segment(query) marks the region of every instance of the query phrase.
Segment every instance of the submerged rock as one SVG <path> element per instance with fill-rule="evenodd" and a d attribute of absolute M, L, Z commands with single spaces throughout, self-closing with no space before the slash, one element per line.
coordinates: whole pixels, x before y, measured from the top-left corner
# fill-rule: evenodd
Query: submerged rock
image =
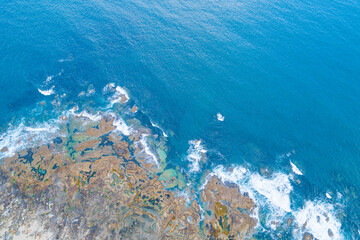
<path fill-rule="evenodd" d="M 303 236 L 303 240 L 313 240 L 314 238 L 312 234 L 306 232 Z"/>
<path fill-rule="evenodd" d="M 3 147 L 0 151 L 1 152 L 7 152 L 8 150 L 8 148 L 7 147 Z"/>
<path fill-rule="evenodd" d="M 329 237 L 333 237 L 334 235 L 331 229 L 328 229 L 328 235 Z"/>

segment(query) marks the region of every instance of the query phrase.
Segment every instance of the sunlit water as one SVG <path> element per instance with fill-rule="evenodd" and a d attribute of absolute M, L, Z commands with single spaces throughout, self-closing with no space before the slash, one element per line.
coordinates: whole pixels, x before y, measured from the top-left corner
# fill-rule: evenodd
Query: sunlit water
<path fill-rule="evenodd" d="M 26 127 L 55 129 L 49 119 L 56 119 L 59 113 L 76 105 L 81 108 L 105 109 L 109 100 L 103 90 L 109 82 L 125 88 L 147 119 L 162 129 L 169 140 L 169 165 L 188 168 L 193 180 L 200 180 L 202 172 L 209 170 L 229 181 L 237 182 L 242 190 L 249 192 L 259 205 L 260 235 L 271 238 L 281 231 L 271 224 L 272 220 L 287 219 L 290 215 L 300 224 L 308 221 L 307 230 L 320 239 L 328 239 L 328 228 L 332 229 L 335 238 L 358 239 L 359 235 L 360 132 L 360 9 L 358 1 L 202 1 L 32 1 L 2 1 L 0 8 L 0 120 L 2 131 L 2 145 L 15 141 L 19 135 L 27 134 Z M 194 162 L 204 152 L 207 156 L 207 163 L 197 166 Z M 325 213 L 331 218 L 327 221 L 317 222 L 316 216 Z M 299 238 L 301 229 L 282 234 Z M 268 174 L 261 173 L 260 168 L 267 169 Z"/>

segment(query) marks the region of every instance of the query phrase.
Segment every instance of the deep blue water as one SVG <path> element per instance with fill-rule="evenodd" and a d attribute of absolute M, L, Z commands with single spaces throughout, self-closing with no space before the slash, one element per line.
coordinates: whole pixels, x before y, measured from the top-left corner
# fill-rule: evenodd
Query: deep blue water
<path fill-rule="evenodd" d="M 247 162 L 256 173 L 261 166 L 291 174 L 289 158 L 279 157 L 292 151 L 291 159 L 302 172 L 302 186 L 294 189 L 293 206 L 298 208 L 304 201 L 317 199 L 334 204 L 341 202 L 345 217 L 341 217 L 343 235 L 349 239 L 359 238 L 360 220 L 359 207 L 360 187 L 360 2 L 351 0 L 255 1 L 176 1 L 140 0 L 122 1 L 38 1 L 30 0 L 10 1 L 0 0 L 0 124 L 5 132 L 9 122 L 13 123 L 23 118 L 45 120 L 49 115 L 36 113 L 40 101 L 46 101 L 48 106 L 56 95 L 66 93 L 65 100 L 77 102 L 81 91 L 86 91 L 93 86 L 96 91 L 95 95 L 80 101 L 96 101 L 105 85 L 111 81 L 126 88 L 145 114 L 168 133 L 172 153 L 169 160 L 175 165 L 186 165 L 184 158 L 189 147 L 188 140 L 201 139 L 210 153 L 207 169 L 220 164 L 227 166 L 232 164 L 243 165 Z M 37 89 L 47 90 L 54 85 L 55 94 L 50 96 L 41 95 Z M 225 116 L 225 122 L 220 122 L 215 118 L 218 111 Z M 332 193 L 333 199 L 326 199 L 325 192 Z M 51 81 L 45 82 L 49 76 L 53 76 Z M 335 197 L 338 192 L 343 198 Z"/>

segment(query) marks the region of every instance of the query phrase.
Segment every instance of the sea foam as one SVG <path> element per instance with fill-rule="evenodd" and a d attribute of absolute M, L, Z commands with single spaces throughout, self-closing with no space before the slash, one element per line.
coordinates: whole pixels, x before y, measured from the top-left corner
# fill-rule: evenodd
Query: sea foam
<path fill-rule="evenodd" d="M 309 232 L 319 239 L 343 239 L 341 232 L 341 222 L 335 217 L 336 213 L 334 205 L 321 200 L 306 201 L 303 207 L 299 209 L 294 209 L 291 204 L 291 194 L 293 191 L 290 175 L 280 172 L 273 173 L 271 177 L 265 177 L 251 171 L 244 167 L 235 165 L 229 168 L 219 165 L 213 169 L 212 173 L 208 177 L 204 184 L 200 189 L 203 189 L 207 182 L 212 176 L 216 176 L 224 182 L 230 182 L 237 183 L 242 193 L 246 192 L 255 202 L 261 209 L 264 209 L 268 212 L 264 224 L 274 230 L 276 229 L 275 221 L 280 222 L 284 222 L 286 216 L 292 215 L 299 228 L 293 231 L 293 237 L 301 240 L 305 232 Z M 259 216 L 258 213 L 254 215 Z"/>
<path fill-rule="evenodd" d="M 168 136 L 160 126 L 154 123 L 150 120 L 150 122 L 152 126 L 161 130 L 164 137 L 168 137 Z"/>
<path fill-rule="evenodd" d="M 146 134 L 143 134 L 140 140 L 141 145 L 144 147 L 144 151 L 149 158 L 153 160 L 154 163 L 158 165 L 158 160 L 155 154 L 151 151 L 149 146 L 147 142 L 147 137 L 150 135 Z"/>
<path fill-rule="evenodd" d="M 297 211 L 293 213 L 296 221 L 300 227 L 295 233 L 297 234 L 296 238 L 301 239 L 304 232 L 310 232 L 316 238 L 324 240 L 329 239 L 343 239 L 340 228 L 341 228 L 341 224 L 339 220 L 335 216 L 335 210 L 332 204 L 318 200 L 316 201 L 306 201 L 304 207 Z M 333 236 L 331 238 L 331 232 Z"/>
<path fill-rule="evenodd" d="M 295 164 L 290 160 L 290 164 L 292 168 L 292 170 L 295 174 L 299 175 L 303 175 L 303 174 Z"/>
<path fill-rule="evenodd" d="M 212 174 L 218 176 L 221 180 L 233 182 L 239 184 L 241 190 L 244 191 L 250 192 L 251 196 L 255 198 L 256 201 L 257 197 L 260 205 L 264 205 L 264 201 L 261 201 L 259 197 L 260 195 L 264 197 L 266 202 L 280 210 L 287 212 L 291 212 L 291 207 L 290 194 L 293 189 L 289 179 L 289 176 L 283 173 L 279 172 L 273 174 L 270 178 L 266 178 L 257 173 L 253 173 L 245 168 L 240 166 L 235 166 L 230 169 L 232 170 L 226 170 L 224 166 L 220 165 L 214 169 Z"/>
<path fill-rule="evenodd" d="M 0 150 L 7 148 L 7 151 L 1 152 L 0 157 L 8 157 L 13 156 L 16 152 L 29 147 L 33 146 L 48 143 L 52 139 L 54 135 L 58 134 L 59 129 L 58 120 L 49 120 L 48 122 L 40 123 L 30 126 L 28 126 L 23 122 L 16 126 L 10 126 L 0 137 Z"/>
<path fill-rule="evenodd" d="M 257 173 L 251 175 L 249 180 L 250 186 L 260 194 L 266 197 L 267 201 L 276 206 L 280 209 L 286 212 L 291 212 L 291 207 L 290 194 L 293 189 L 289 179 L 288 175 L 279 172 L 274 174 L 271 178 L 265 178 L 261 176 Z"/>
<path fill-rule="evenodd" d="M 225 119 L 225 118 L 221 113 L 217 113 L 217 120 L 220 121 L 224 121 Z"/>
<path fill-rule="evenodd" d="M 124 120 L 120 117 L 116 116 L 114 121 L 113 124 L 116 128 L 116 130 L 122 133 L 123 135 L 128 136 L 131 134 L 132 130 L 132 128 L 128 126 Z"/>
<path fill-rule="evenodd" d="M 124 103 L 128 102 L 130 98 L 129 95 L 126 90 L 120 87 L 121 86 L 116 86 L 116 87 L 115 90 L 116 90 L 113 96 L 112 96 L 108 99 L 109 101 L 110 102 L 108 107 L 111 108 L 116 103 Z M 115 87 L 111 82 L 111 86 L 109 85 L 111 88 Z"/>
<path fill-rule="evenodd" d="M 55 93 L 54 88 L 56 86 L 52 86 L 51 88 L 47 90 L 43 90 L 39 89 L 38 90 L 42 95 L 47 96 L 51 95 Z"/>
<path fill-rule="evenodd" d="M 115 83 L 108 83 L 108 85 L 107 83 L 103 89 L 103 93 L 106 93 L 114 89 L 115 87 Z"/>
<path fill-rule="evenodd" d="M 205 160 L 206 155 L 205 155 L 207 151 L 206 148 L 202 145 L 202 141 L 200 140 L 192 140 L 188 142 L 189 144 L 189 148 L 187 152 L 188 154 L 186 158 L 190 163 L 189 166 L 190 172 L 199 172 L 200 170 L 200 162 L 201 160 Z"/>

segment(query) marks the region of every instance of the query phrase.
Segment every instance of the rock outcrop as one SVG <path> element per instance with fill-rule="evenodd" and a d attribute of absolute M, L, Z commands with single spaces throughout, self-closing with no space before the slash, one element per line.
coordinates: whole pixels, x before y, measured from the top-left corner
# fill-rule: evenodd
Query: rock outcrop
<path fill-rule="evenodd" d="M 14 156 L 3 159 L 0 165 L 0 188 L 2 195 L 0 202 L 0 236 L 4 239 L 46 239 L 50 238 L 59 239 L 242 239 L 250 234 L 257 221 L 250 216 L 255 207 L 254 202 L 248 197 L 242 195 L 238 187 L 223 183 L 216 177 L 212 178 L 201 192 L 200 197 L 192 196 L 187 199 L 177 194 L 177 190 L 192 192 L 186 185 L 186 177 L 178 170 L 171 169 L 163 170 L 166 148 L 153 151 L 160 162 L 157 166 L 146 153 L 145 148 L 140 140 L 144 134 L 151 135 L 148 128 L 139 128 L 128 137 L 119 133 L 114 125 L 114 118 L 105 115 L 99 122 L 82 122 L 81 118 L 67 119 L 62 130 L 65 136 L 58 137 L 48 144 L 34 147 L 18 152 Z"/>

